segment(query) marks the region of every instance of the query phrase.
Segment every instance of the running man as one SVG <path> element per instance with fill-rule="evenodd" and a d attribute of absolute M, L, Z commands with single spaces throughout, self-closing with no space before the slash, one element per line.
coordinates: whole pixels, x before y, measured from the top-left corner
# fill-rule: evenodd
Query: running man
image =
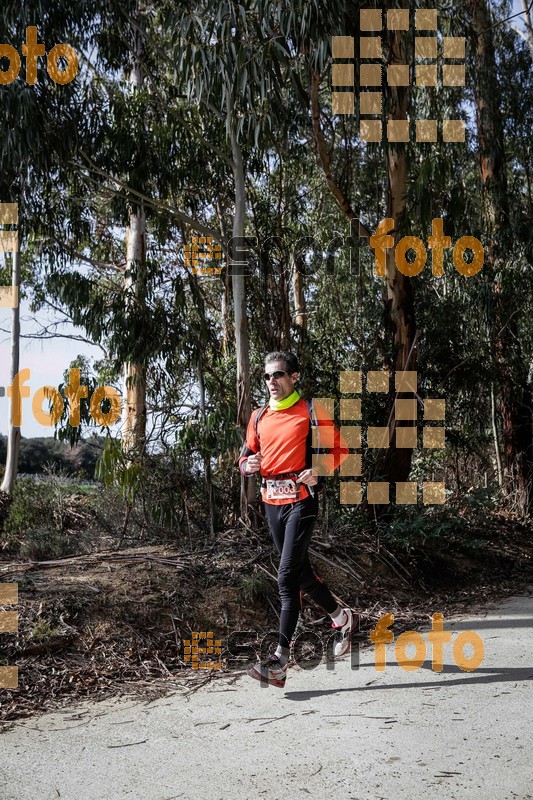
<path fill-rule="evenodd" d="M 349 650 L 354 620 L 352 609 L 338 606 L 327 586 L 314 572 L 309 560 L 308 549 L 318 509 L 317 470 L 312 469 L 312 429 L 308 403 L 294 390 L 300 374 L 297 356 L 289 352 L 270 352 L 265 359 L 265 379 L 270 395 L 268 407 L 254 410 L 247 427 L 246 440 L 239 459 L 239 468 L 246 477 L 260 471 L 262 496 L 273 542 L 280 555 L 278 581 L 281 609 L 278 647 L 271 657 L 250 667 L 247 673 L 254 678 L 281 688 L 285 685 L 290 643 L 296 627 L 301 606 L 301 593 L 306 592 L 332 618 L 332 627 L 339 632 L 334 647 L 334 657 L 342 656 Z M 348 451 L 332 421 L 320 422 L 334 427 L 334 446 L 328 450 L 334 469 L 346 458 Z"/>

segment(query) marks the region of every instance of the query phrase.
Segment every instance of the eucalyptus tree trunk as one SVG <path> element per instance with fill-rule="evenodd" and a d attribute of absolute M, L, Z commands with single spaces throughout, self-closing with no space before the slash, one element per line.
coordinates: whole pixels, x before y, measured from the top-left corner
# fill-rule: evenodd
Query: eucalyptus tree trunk
<path fill-rule="evenodd" d="M 396 269 L 394 250 L 387 250 L 386 264 L 386 318 L 391 329 L 395 348 L 394 373 L 406 370 L 416 370 L 416 355 L 415 351 L 416 329 L 411 280 Z M 320 161 L 327 185 L 343 213 L 356 227 L 359 236 L 369 238 L 372 234 L 364 225 L 332 172 L 331 155 L 322 131 L 320 121 L 319 89 L 320 77 L 318 73 L 312 73 L 310 96 L 315 148 Z M 405 211 L 407 187 L 407 167 L 404 143 L 388 143 L 387 148 L 388 217 L 393 219 L 396 232 L 396 241 L 400 238 L 398 229 L 401 218 Z M 388 422 L 390 447 L 379 452 L 372 476 L 389 482 L 406 481 L 409 474 L 413 451 L 408 448 L 395 449 L 394 429 L 396 424 L 393 405 Z M 407 120 L 408 92 L 406 87 L 390 86 L 388 90 L 388 117 L 392 120 Z M 407 64 L 405 32 L 397 31 L 392 36 L 389 64 Z M 403 393 L 398 397 L 411 399 L 413 394 Z"/>
<path fill-rule="evenodd" d="M 146 369 L 144 363 L 128 361 L 124 364 L 123 375 L 124 418 L 122 432 L 123 449 L 128 452 L 139 452 L 143 449 L 146 433 Z M 129 207 L 129 221 L 126 233 L 126 274 L 124 284 L 126 300 L 132 314 L 145 302 L 145 289 L 146 273 L 145 269 L 146 239 L 145 215 L 142 207 Z"/>
<path fill-rule="evenodd" d="M 501 488 L 503 485 L 503 474 L 502 465 L 499 442 L 496 418 L 496 407 L 494 391 L 494 386 L 491 384 L 490 396 L 491 400 L 491 421 L 493 436 L 498 483 Z"/>
<path fill-rule="evenodd" d="M 292 285 L 294 298 L 295 316 L 296 325 L 300 331 L 300 339 L 302 340 L 307 330 L 307 315 L 303 276 L 302 272 L 298 270 L 295 262 L 293 260 L 292 277 Z"/>
<path fill-rule="evenodd" d="M 533 503 L 533 459 L 531 395 L 528 386 L 526 360 L 522 353 L 516 316 L 508 313 L 513 300 L 505 290 L 502 279 L 502 270 L 510 268 L 505 256 L 506 244 L 512 247 L 510 224 L 505 151 L 496 63 L 490 14 L 485 0 L 469 0 L 475 41 L 475 80 L 474 89 L 479 145 L 479 161 L 483 192 L 483 218 L 489 242 L 487 252 L 487 271 L 492 284 L 494 310 L 495 336 L 492 346 L 498 377 L 498 408 L 502 422 L 504 469 L 504 488 L 522 514 L 527 514 Z"/>
<path fill-rule="evenodd" d="M 7 451 L 5 471 L 0 491 L 8 494 L 12 493 L 17 473 L 21 435 L 20 426 L 13 425 L 13 412 L 11 415 L 7 439 Z M 20 333 L 20 297 L 12 310 L 11 353 L 11 385 L 13 385 L 15 376 L 19 371 Z M 17 288 L 13 289 L 18 295 L 20 290 L 20 251 L 12 253 L 12 286 Z M 10 408 L 13 409 L 13 398 Z"/>
<path fill-rule="evenodd" d="M 291 350 L 291 313 L 289 301 L 289 286 L 288 277 L 282 260 L 280 267 L 278 299 L 279 307 L 279 330 L 278 334 L 280 343 L 280 349 Z M 300 273 L 299 277 L 300 281 L 301 293 L 303 293 L 303 277 Z"/>
<path fill-rule="evenodd" d="M 277 214 L 277 236 L 281 245 L 282 257 L 280 263 L 278 299 L 273 301 L 278 305 L 280 317 L 279 330 L 280 335 L 278 348 L 284 350 L 291 350 L 292 346 L 291 335 L 291 316 L 289 282 L 292 282 L 296 320 L 296 324 L 301 328 L 300 342 L 303 342 L 304 325 L 300 324 L 305 318 L 305 300 L 303 274 L 297 270 L 293 258 L 293 263 L 287 262 L 287 272 L 285 268 L 288 242 L 283 241 L 285 214 L 285 189 L 286 185 L 284 163 L 284 155 L 287 149 L 287 133 L 284 129 L 282 145 L 278 150 L 279 162 L 279 190 Z"/>
<path fill-rule="evenodd" d="M 204 475 L 208 497 L 208 502 L 210 525 L 210 536 L 212 540 L 215 535 L 215 530 L 216 510 L 210 457 L 208 455 L 203 457 Z M 201 352 L 198 359 L 198 374 L 200 409 L 202 417 L 202 421 L 205 422 L 206 410 L 206 402 L 205 385 L 203 363 Z"/>
<path fill-rule="evenodd" d="M 143 204 L 131 203 L 128 207 L 128 226 L 126 232 L 126 271 L 124 283 L 125 301 L 131 315 L 138 313 L 140 308 L 144 308 L 146 300 L 146 222 Z M 122 434 L 123 449 L 127 452 L 141 453 L 145 445 L 146 429 L 146 367 L 144 363 L 128 361 L 123 366 L 123 394 L 124 404 Z M 139 61 L 135 58 L 130 75 L 130 87 L 133 95 L 142 87 L 143 78 Z M 142 51 L 141 36 L 135 32 L 135 56 L 140 56 Z"/>
<path fill-rule="evenodd" d="M 237 372 L 237 424 L 245 430 L 251 415 L 250 365 L 245 275 L 240 273 L 245 270 L 232 269 L 232 276 Z M 246 197 L 245 178 L 242 151 L 232 119 L 229 119 L 229 131 L 232 154 L 235 191 L 235 205 L 232 232 L 234 239 L 244 237 L 245 225 Z M 255 496 L 255 479 L 241 477 L 241 491 L 240 495 L 241 517 L 246 522 L 250 521 L 248 506 Z M 228 116 L 232 111 L 232 104 L 228 102 Z"/>
<path fill-rule="evenodd" d="M 221 315 L 223 332 L 222 335 L 222 349 L 224 358 L 227 358 L 229 350 L 230 334 L 231 325 L 230 322 L 230 313 L 229 308 L 231 293 L 231 288 L 230 284 L 231 278 L 231 271 L 227 269 L 223 290 L 221 294 Z M 228 243 L 228 238 L 224 213 L 220 200 L 217 196 L 216 202 L 216 206 L 224 249 L 227 249 Z"/>
<path fill-rule="evenodd" d="M 389 248 L 386 253 L 386 296 L 387 318 L 393 339 L 394 353 L 392 384 L 393 391 L 395 375 L 406 370 L 416 370 L 416 328 L 411 279 L 396 268 L 394 248 Z M 387 204 L 387 216 L 394 221 L 394 245 L 402 236 L 399 227 L 406 210 L 407 172 L 406 144 L 388 141 L 386 155 L 388 199 Z M 395 430 L 397 426 L 394 402 L 388 420 L 389 435 L 389 448 L 381 451 L 376 463 L 375 472 L 390 483 L 408 480 L 413 452 L 410 448 L 395 448 Z M 388 86 L 388 120 L 407 121 L 408 88 L 400 86 Z M 392 35 L 389 58 L 389 65 L 408 65 L 406 47 L 406 31 L 395 31 Z M 403 392 L 394 396 L 404 399 L 412 399 L 414 394 Z M 401 422 L 408 426 L 417 422 Z"/>
<path fill-rule="evenodd" d="M 522 4 L 524 16 L 524 22 L 526 30 L 526 39 L 533 59 L 533 26 L 532 21 L 530 0 L 522 0 Z"/>

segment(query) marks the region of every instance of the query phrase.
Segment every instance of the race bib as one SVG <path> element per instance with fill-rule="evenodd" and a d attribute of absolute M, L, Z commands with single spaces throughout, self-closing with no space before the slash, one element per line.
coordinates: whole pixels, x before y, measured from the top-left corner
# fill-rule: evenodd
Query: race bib
<path fill-rule="evenodd" d="M 266 479 L 266 499 L 296 499 L 299 491 L 299 486 L 291 479 L 280 480 L 270 479 Z"/>

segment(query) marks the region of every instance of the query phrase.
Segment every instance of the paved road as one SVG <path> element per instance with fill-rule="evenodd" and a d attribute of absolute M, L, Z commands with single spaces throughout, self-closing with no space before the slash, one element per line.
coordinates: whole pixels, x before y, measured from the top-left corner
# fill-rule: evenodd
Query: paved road
<path fill-rule="evenodd" d="M 359 669 L 352 669 L 349 658 L 328 671 L 323 663 L 311 671 L 291 668 L 285 688 L 264 687 L 244 675 L 232 683 L 220 678 L 186 698 L 179 692 L 148 704 L 125 699 L 81 706 L 21 722 L 0 737 L 0 795 L 3 800 L 178 800 L 196 800 L 200 795 L 215 800 L 234 800 L 330 797 L 359 800 L 525 800 L 533 797 L 533 635 L 533 597 L 530 593 L 506 601 L 483 614 L 445 620 L 445 628 L 453 631 L 453 642 L 461 630 L 477 631 L 484 643 L 484 662 L 473 672 L 463 672 L 454 665 L 452 644 L 444 647 L 444 671 L 433 672 L 430 657 L 418 671 L 408 672 L 395 663 L 395 644 L 387 644 L 387 664 L 384 673 L 374 670 L 374 648 L 362 651 Z"/>

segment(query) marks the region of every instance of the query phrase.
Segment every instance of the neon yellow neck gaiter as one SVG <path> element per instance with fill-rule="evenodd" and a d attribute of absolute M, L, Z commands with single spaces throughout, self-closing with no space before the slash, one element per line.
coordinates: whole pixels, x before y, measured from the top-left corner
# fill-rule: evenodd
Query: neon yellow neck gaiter
<path fill-rule="evenodd" d="M 295 389 L 291 394 L 282 400 L 277 400 L 271 397 L 269 401 L 269 407 L 275 411 L 284 410 L 290 407 L 296 403 L 300 398 L 299 394 Z"/>

